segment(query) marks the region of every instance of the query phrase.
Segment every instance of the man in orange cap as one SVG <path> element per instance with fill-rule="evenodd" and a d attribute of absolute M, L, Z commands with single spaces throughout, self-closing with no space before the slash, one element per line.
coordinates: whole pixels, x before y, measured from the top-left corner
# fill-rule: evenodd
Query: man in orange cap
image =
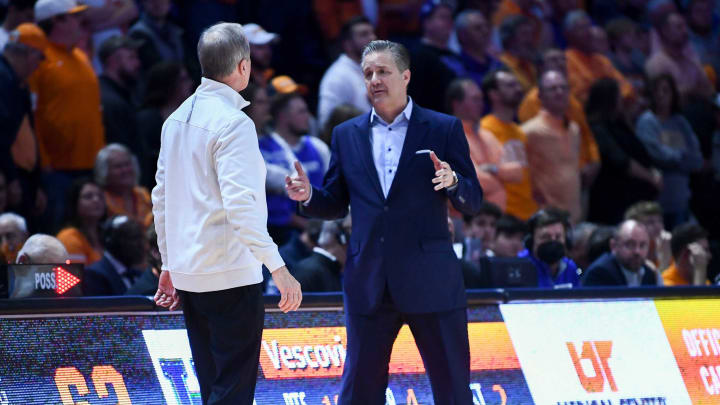
<path fill-rule="evenodd" d="M 28 119 L 31 115 L 32 108 L 29 94 L 26 83 L 31 74 L 36 70 L 44 58 L 44 52 L 47 41 L 44 34 L 37 26 L 25 22 L 9 33 L 8 42 L 0 56 L 0 169 L 5 175 L 8 186 L 9 206 L 20 206 L 23 198 L 19 169 L 25 168 L 21 165 L 18 169 L 11 152 L 11 148 L 15 142 L 21 127 L 26 126 L 30 128 Z M 35 203 L 33 191 L 31 195 L 24 196 L 33 198 L 30 202 L 32 207 Z M 33 157 L 37 157 L 34 149 Z"/>

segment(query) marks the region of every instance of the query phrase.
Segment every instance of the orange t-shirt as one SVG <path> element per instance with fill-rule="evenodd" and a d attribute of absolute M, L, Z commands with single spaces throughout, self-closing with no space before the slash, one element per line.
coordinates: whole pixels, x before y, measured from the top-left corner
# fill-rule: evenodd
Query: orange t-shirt
<path fill-rule="evenodd" d="M 580 137 L 578 125 L 571 121 L 566 125 L 564 121 L 556 118 L 545 110 L 541 110 L 536 117 L 528 121 L 521 127 L 527 138 L 526 147 L 534 195 L 541 207 L 553 206 L 570 212 L 572 222 L 577 223 L 581 218 L 579 154 L 580 150 Z"/>
<path fill-rule="evenodd" d="M 57 239 L 62 242 L 69 254 L 69 258 L 72 263 L 79 263 L 87 266 L 100 260 L 102 257 L 103 252 L 94 249 L 85 235 L 76 228 L 72 227 L 68 227 L 60 231 L 57 235 Z"/>
<path fill-rule="evenodd" d="M 504 122 L 491 114 L 489 114 L 481 120 L 481 128 L 493 134 L 503 147 L 502 163 L 510 162 L 518 164 L 522 169 L 522 174 L 520 182 L 510 182 L 504 181 L 503 183 L 507 197 L 507 206 L 505 212 L 515 216 L 523 220 L 527 220 L 531 215 L 537 211 L 537 204 L 533 198 L 528 164 L 526 152 L 526 137 L 519 126 L 512 122 Z"/>
<path fill-rule="evenodd" d="M 43 165 L 56 170 L 87 170 L 93 168 L 96 156 L 105 143 L 101 109 L 99 82 L 85 53 L 76 47 L 71 52 L 60 45 L 49 43 L 45 53 L 45 59 L 31 76 L 29 80 L 31 91 L 36 96 L 35 127 L 37 139 Z"/>
<path fill-rule="evenodd" d="M 133 190 L 133 211 L 128 211 L 125 207 L 122 197 L 111 194 L 106 191 L 105 196 L 108 216 L 123 215 L 128 216 L 146 228 L 153 222 L 152 209 L 152 204 L 150 195 L 147 189 L 137 185 Z"/>
<path fill-rule="evenodd" d="M 692 284 L 691 280 L 687 280 L 679 271 L 675 263 L 674 262 L 662 273 L 663 283 L 664 286 L 684 286 Z M 711 284 L 707 279 L 705 285 L 709 285 Z"/>
<path fill-rule="evenodd" d="M 588 164 L 600 163 L 600 157 L 598 147 L 590 128 L 582 105 L 574 96 L 570 95 L 568 108 L 566 116 L 567 120 L 575 122 L 579 126 L 581 135 L 580 166 L 583 167 Z M 537 87 L 533 87 L 526 95 L 518 110 L 518 118 L 521 122 L 525 122 L 537 116 L 541 109 L 542 104 L 539 98 L 539 92 Z"/>
<path fill-rule="evenodd" d="M 520 59 L 512 55 L 507 52 L 503 52 L 500 56 L 500 61 L 508 67 L 522 85 L 524 92 L 526 92 L 536 85 L 536 80 L 537 72 L 533 63 L 529 61 Z"/>
<path fill-rule="evenodd" d="M 589 54 L 583 53 L 575 49 L 569 49 L 565 51 L 567 63 L 568 81 L 570 86 L 571 92 L 580 102 L 585 103 L 589 94 L 589 90 L 596 81 L 602 78 L 610 78 L 615 79 L 620 87 L 623 98 L 629 98 L 634 97 L 634 90 L 630 82 L 616 69 L 608 58 L 598 53 Z"/>

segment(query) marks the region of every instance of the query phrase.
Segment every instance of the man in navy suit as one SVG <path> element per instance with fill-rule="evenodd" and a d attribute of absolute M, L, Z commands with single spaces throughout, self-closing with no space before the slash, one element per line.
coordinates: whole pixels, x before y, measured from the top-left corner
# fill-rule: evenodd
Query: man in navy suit
<path fill-rule="evenodd" d="M 297 176 L 285 179 L 289 197 L 299 202 L 302 214 L 329 220 L 346 216 L 350 205 L 353 225 L 343 280 L 344 285 L 348 351 L 343 376 L 340 404 L 384 404 L 388 377 L 388 365 L 394 341 L 403 323 L 407 323 L 412 331 L 429 376 L 436 404 L 472 404 L 469 382 L 469 347 L 467 331 L 466 299 L 460 262 L 453 251 L 447 223 L 448 200 L 463 214 L 474 215 L 480 207 L 482 195 L 460 120 L 416 106 L 407 95 L 407 86 L 410 80 L 409 57 L 404 46 L 388 41 L 373 41 L 364 49 L 361 64 L 373 111 L 336 126 L 332 134 L 331 161 L 322 188 L 312 187 L 300 164 L 296 162 Z"/>

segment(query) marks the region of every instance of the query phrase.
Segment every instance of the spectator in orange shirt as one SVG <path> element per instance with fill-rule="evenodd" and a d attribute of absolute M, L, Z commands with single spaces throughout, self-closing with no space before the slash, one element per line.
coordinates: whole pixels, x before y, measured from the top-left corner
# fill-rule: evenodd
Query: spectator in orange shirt
<path fill-rule="evenodd" d="M 87 266 L 101 259 L 104 250 L 101 238 L 101 224 L 105 217 L 106 210 L 104 196 L 101 188 L 94 182 L 88 178 L 84 178 L 75 181 L 68 195 L 67 213 L 65 227 L 57 234 L 57 238 L 62 242 L 69 254 L 69 259 L 74 263 L 80 263 Z"/>
<path fill-rule="evenodd" d="M 152 221 L 152 206 L 150 196 L 147 189 L 138 185 L 139 174 L 139 164 L 137 158 L 124 146 L 120 144 L 109 144 L 98 153 L 94 170 L 95 180 L 104 190 L 108 216 L 126 215 L 146 228 Z"/>
<path fill-rule="evenodd" d="M 575 122 L 579 127 L 581 136 L 580 147 L 580 161 L 583 192 L 587 192 L 600 168 L 600 157 L 596 141 L 587 121 L 583 105 L 570 93 L 565 116 L 566 120 Z M 567 79 L 567 64 L 564 52 L 553 47 L 543 53 L 540 68 L 542 72 L 551 70 L 559 72 Z M 534 87 L 526 95 L 518 110 L 518 119 L 522 122 L 528 121 L 540 112 L 541 106 L 538 88 Z"/>
<path fill-rule="evenodd" d="M 537 73 L 535 67 L 536 49 L 532 41 L 533 35 L 533 30 L 531 22 L 528 18 L 521 15 L 515 15 L 505 18 L 500 26 L 499 31 L 500 40 L 504 51 L 500 56 L 500 61 L 510 69 L 522 86 L 523 91 L 529 91 L 536 83 L 536 77 Z"/>
<path fill-rule="evenodd" d="M 712 256 L 710 252 L 707 232 L 699 225 L 695 223 L 685 223 L 675 228 L 672 233 L 671 246 L 674 261 L 662 274 L 663 281 L 665 286 L 696 285 L 694 286 L 710 285 L 707 275 L 707 268 Z"/>
<path fill-rule="evenodd" d="M 57 1 L 53 0 L 38 0 L 35 6 L 35 19 L 48 38 L 48 45 L 45 51 L 45 59 L 30 78 L 30 87 L 36 98 L 35 129 L 43 165 L 53 171 L 45 176 L 44 181 L 48 199 L 48 228 L 56 229 L 63 215 L 66 192 L 75 178 L 89 175 L 95 156 L 105 143 L 98 80 L 86 54 L 77 47 L 83 36 L 80 13 L 88 6 L 77 6 L 74 0 Z"/>
<path fill-rule="evenodd" d="M 502 181 L 507 196 L 507 200 L 505 212 L 526 221 L 537 209 L 537 205 L 532 195 L 530 175 L 526 153 L 526 137 L 519 126 L 513 121 L 517 108 L 523 97 L 522 87 L 516 77 L 504 68 L 488 73 L 483 82 L 483 90 L 491 103 L 492 112 L 481 120 L 481 128 L 493 134 L 503 147 L 503 154 L 501 162 L 512 162 L 518 164 L 522 167 L 522 177 L 520 182 L 514 182 Z"/>
<path fill-rule="evenodd" d="M 517 183 L 522 180 L 523 168 L 518 162 L 504 161 L 503 156 L 503 147 L 492 133 L 480 127 L 480 121 L 484 107 L 483 93 L 473 80 L 468 78 L 454 80 L 449 86 L 446 97 L 448 111 L 461 120 L 469 146 L 471 160 L 474 164 L 478 179 L 484 191 L 484 199 L 497 205 L 501 210 L 505 210 L 507 196 L 502 182 Z"/>
<path fill-rule="evenodd" d="M 605 77 L 615 79 L 619 83 L 623 98 L 630 98 L 635 95 L 633 87 L 615 67 L 607 57 L 595 51 L 591 30 L 592 28 L 591 21 L 587 14 L 581 10 L 569 12 L 565 21 L 565 31 L 569 47 L 566 51 L 568 78 L 572 94 L 579 100 L 584 103 L 587 99 L 590 87 L 598 80 Z"/>
<path fill-rule="evenodd" d="M 569 100 L 569 90 L 567 81 L 562 73 L 550 70 L 541 75 L 539 86 L 539 96 L 542 103 L 542 108 L 536 117 L 528 121 L 521 127 L 527 138 L 526 148 L 531 176 L 533 195 L 541 208 L 552 206 L 568 211 L 571 223 L 578 223 L 582 217 L 580 197 L 581 180 L 579 155 L 580 151 L 580 132 L 578 124 L 565 118 Z"/>

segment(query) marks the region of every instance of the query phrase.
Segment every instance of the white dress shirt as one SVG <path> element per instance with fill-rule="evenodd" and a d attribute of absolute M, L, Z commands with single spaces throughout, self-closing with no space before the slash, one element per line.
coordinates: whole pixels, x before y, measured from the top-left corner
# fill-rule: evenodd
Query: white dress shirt
<path fill-rule="evenodd" d="M 408 97 L 408 103 L 404 110 L 396 116 L 392 123 L 388 124 L 378 115 L 373 107 L 370 117 L 371 132 L 370 139 L 375 165 L 380 183 L 385 197 L 387 196 L 397 171 L 402 150 L 412 112 L 412 108 L 413 104 L 412 99 Z"/>
<path fill-rule="evenodd" d="M 266 168 L 258 146 L 258 139 L 253 122 L 240 110 L 250 104 L 228 85 L 202 77 L 200 87 L 164 122 L 156 177 L 157 185 L 152 191 L 153 210 L 163 270 L 169 270 L 174 286 L 181 290 L 196 292 L 214 291 L 260 283 L 262 279 L 261 264 L 273 271 L 285 265 L 267 231 L 267 208 L 265 194 Z"/>
<path fill-rule="evenodd" d="M 352 60 L 345 54 L 341 54 L 335 62 L 328 68 L 321 81 L 319 88 L 318 119 L 321 128 L 323 128 L 333 109 L 342 104 L 350 104 L 357 108 L 363 113 L 370 111 L 371 105 L 367 96 L 367 92 L 362 71 L 360 64 Z"/>

